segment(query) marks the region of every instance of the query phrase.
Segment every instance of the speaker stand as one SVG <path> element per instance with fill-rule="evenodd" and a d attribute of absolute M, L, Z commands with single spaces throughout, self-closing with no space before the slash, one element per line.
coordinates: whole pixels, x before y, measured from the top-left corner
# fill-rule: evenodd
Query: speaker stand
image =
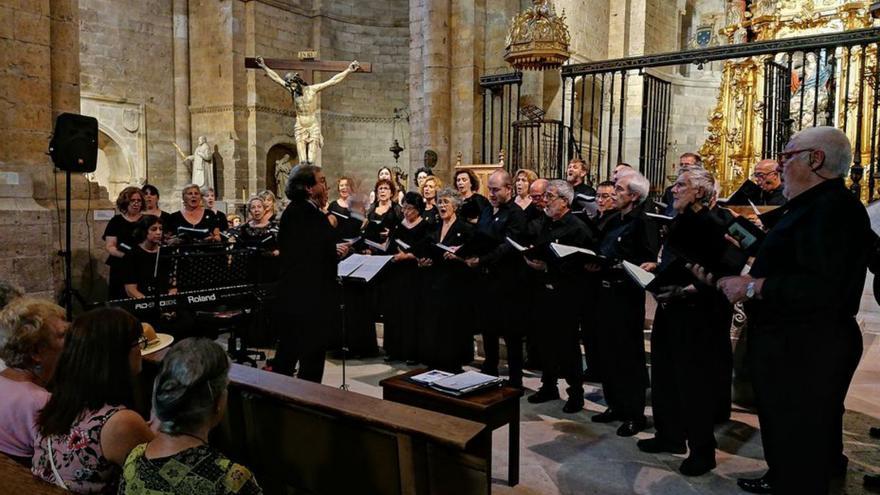
<path fill-rule="evenodd" d="M 70 170 L 65 170 L 66 181 L 65 194 L 65 222 L 66 226 L 64 251 L 63 249 L 59 254 L 64 258 L 65 284 L 60 300 L 61 304 L 66 308 L 66 316 L 69 323 L 73 318 L 73 297 L 75 296 L 78 302 L 85 308 L 86 304 L 85 299 L 72 287 L 72 252 L 71 241 L 72 233 L 71 196 L 72 182 Z"/>

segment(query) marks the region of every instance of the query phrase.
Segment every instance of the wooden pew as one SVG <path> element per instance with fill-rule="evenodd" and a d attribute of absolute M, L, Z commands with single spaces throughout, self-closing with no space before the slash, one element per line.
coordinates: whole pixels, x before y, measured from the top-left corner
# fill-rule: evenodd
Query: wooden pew
<path fill-rule="evenodd" d="M 33 495 L 52 495 L 67 494 L 68 492 L 54 485 L 45 482 L 33 476 L 30 470 L 26 467 L 16 462 L 12 458 L 0 453 L 0 494 Z"/>
<path fill-rule="evenodd" d="M 234 459 L 252 469 L 267 493 L 348 494 L 352 493 L 389 494 L 488 494 L 490 472 L 484 457 L 491 444 L 491 432 L 482 424 L 304 381 L 239 365 L 233 365 L 230 372 L 229 403 L 226 417 L 212 437 L 212 443 Z"/>

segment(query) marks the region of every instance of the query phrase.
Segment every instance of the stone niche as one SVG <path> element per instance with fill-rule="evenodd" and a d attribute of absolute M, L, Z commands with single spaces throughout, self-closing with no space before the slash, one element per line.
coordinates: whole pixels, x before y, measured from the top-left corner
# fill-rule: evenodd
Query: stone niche
<path fill-rule="evenodd" d="M 145 105 L 129 102 L 124 99 L 82 94 L 81 99 L 81 113 L 98 119 L 99 127 L 97 171 L 88 175 L 89 180 L 96 182 L 107 189 L 110 199 L 114 200 L 122 189 L 130 185 L 141 186 L 145 183 L 147 175 L 147 139 Z"/>

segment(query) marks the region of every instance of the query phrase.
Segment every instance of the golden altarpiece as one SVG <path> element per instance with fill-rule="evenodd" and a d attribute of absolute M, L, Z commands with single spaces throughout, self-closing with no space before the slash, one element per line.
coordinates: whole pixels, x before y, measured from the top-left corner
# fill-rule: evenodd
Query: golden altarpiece
<path fill-rule="evenodd" d="M 860 144 L 859 155 L 867 178 L 871 157 L 871 128 L 874 108 L 877 47 L 876 42 L 864 51 L 859 45 L 848 49 L 841 47 L 810 53 L 781 54 L 756 56 L 725 61 L 717 105 L 709 116 L 708 137 L 700 151 L 708 168 L 720 178 L 723 194 L 729 193 L 751 175 L 754 164 L 763 157 L 771 157 L 779 149 L 768 143 L 764 123 L 767 112 L 769 85 L 767 64 L 787 68 L 786 79 L 790 74 L 790 88 L 786 88 L 786 96 L 790 96 L 787 108 L 792 132 L 811 125 L 833 125 L 845 130 L 852 142 Z M 756 0 L 746 9 L 744 0 L 729 0 L 727 4 L 726 23 L 720 34 L 726 37 L 729 44 L 744 44 L 750 37 L 754 42 L 833 33 L 872 27 L 874 21 L 869 12 L 870 2 L 846 2 L 839 0 Z M 861 193 L 863 200 L 867 200 L 869 180 L 861 180 Z M 856 139 L 861 125 L 862 139 Z"/>

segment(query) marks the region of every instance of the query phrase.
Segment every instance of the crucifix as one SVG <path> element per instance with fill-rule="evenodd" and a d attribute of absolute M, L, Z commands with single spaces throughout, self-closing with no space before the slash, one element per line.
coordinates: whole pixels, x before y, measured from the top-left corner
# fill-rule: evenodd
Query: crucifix
<path fill-rule="evenodd" d="M 324 145 L 319 122 L 316 116 L 318 101 L 317 97 L 319 92 L 342 81 L 352 72 L 371 72 L 371 64 L 361 64 L 356 61 L 351 62 L 315 60 L 315 51 L 301 52 L 298 60 L 251 58 L 245 58 L 245 67 L 249 69 L 262 68 L 272 80 L 286 89 L 292 97 L 296 114 L 294 133 L 299 161 L 314 163 L 318 150 Z M 317 84 L 312 84 L 313 76 L 316 71 L 339 72 L 328 80 Z M 283 78 L 272 69 L 301 71 L 288 73 Z"/>

